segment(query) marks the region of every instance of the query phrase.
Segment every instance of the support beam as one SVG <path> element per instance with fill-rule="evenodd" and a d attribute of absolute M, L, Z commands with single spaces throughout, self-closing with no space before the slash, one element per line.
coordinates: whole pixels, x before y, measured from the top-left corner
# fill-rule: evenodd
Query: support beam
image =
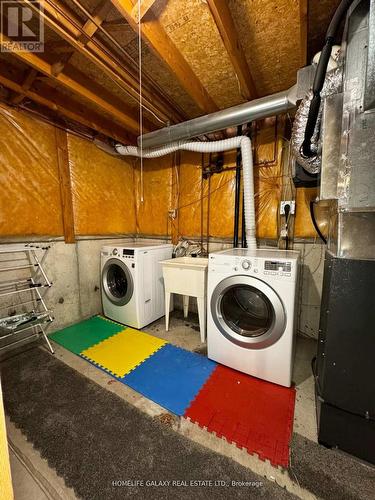
<path fill-rule="evenodd" d="M 218 108 L 181 53 L 175 45 L 151 11 L 150 10 L 147 19 L 142 23 L 141 27 L 142 37 L 158 57 L 168 66 L 171 71 L 177 78 L 182 86 L 203 112 L 210 113 L 218 110 Z M 138 30 L 138 24 L 134 19 L 132 13 L 135 4 L 135 0 L 111 0 L 113 4 L 126 20 L 136 33 Z"/>
<path fill-rule="evenodd" d="M 20 104 L 26 95 L 27 91 L 30 89 L 38 74 L 38 71 L 33 68 L 32 68 L 27 71 L 27 72 L 24 80 L 22 84 L 22 92 L 17 93 L 11 97 L 9 101 L 10 101 L 11 104 L 16 105 Z"/>
<path fill-rule="evenodd" d="M 55 132 L 57 151 L 57 155 L 59 179 L 61 203 L 65 243 L 75 243 L 74 213 L 73 208 L 72 188 L 67 140 L 67 132 L 56 127 Z"/>
<path fill-rule="evenodd" d="M 39 81 L 35 81 L 34 88 L 26 91 L 22 90 L 22 77 L 18 75 L 17 71 L 9 66 L 2 65 L 0 68 L 0 84 L 18 94 L 25 91 L 25 97 L 40 105 L 45 107 L 66 118 L 114 139 L 120 142 L 136 144 L 136 137 L 114 123 L 86 108 L 74 101 L 60 94 L 55 90 Z"/>
<path fill-rule="evenodd" d="M 83 27 L 83 30 L 86 35 L 88 41 L 94 35 L 105 20 L 111 8 L 111 4 L 109 0 L 101 0 L 94 10 L 92 16 L 92 20 L 90 19 L 87 20 Z M 82 34 L 80 38 L 81 40 L 85 37 Z"/>
<path fill-rule="evenodd" d="M 74 67 L 70 68 L 66 67 L 64 72 L 55 77 L 52 72 L 52 66 L 38 55 L 30 52 L 15 52 L 12 53 L 19 59 L 30 66 L 54 80 L 68 89 L 75 94 L 91 102 L 98 108 L 112 116 L 118 122 L 128 128 L 130 132 L 137 133 L 139 130 L 137 116 L 133 111 L 129 111 L 125 114 L 122 110 L 125 106 L 123 102 L 110 94 L 102 87 L 88 79 Z M 2 37 L 3 41 L 11 41 L 3 32 Z"/>
<path fill-rule="evenodd" d="M 139 84 L 137 72 L 137 68 L 134 69 L 134 60 L 122 53 L 122 58 L 126 63 L 119 63 L 119 59 L 111 55 L 110 50 L 97 40 L 91 38 L 84 43 L 78 39 L 82 34 L 83 26 L 80 20 L 72 10 L 59 0 L 39 0 L 44 9 L 40 12 L 35 3 L 29 0 L 23 0 L 27 5 L 36 12 L 41 15 L 47 26 L 69 43 L 73 48 L 85 56 L 115 82 L 121 88 L 138 103 L 139 96 Z M 174 123 L 186 120 L 186 115 L 153 83 L 151 78 L 144 74 L 142 79 L 143 83 L 143 100 L 144 106 L 157 116 L 161 121 Z M 156 121 L 159 126 L 161 122 Z"/>
<path fill-rule="evenodd" d="M 228 5 L 227 0 L 207 0 L 208 5 L 221 37 L 229 57 L 238 79 L 240 86 L 242 95 L 245 99 L 250 100 L 257 97 L 257 93 L 254 81 L 251 74 L 245 55 L 240 43 L 232 16 Z"/>
<path fill-rule="evenodd" d="M 308 27 L 308 0 L 299 0 L 299 11 L 300 33 L 300 62 L 302 68 L 307 64 L 307 49 Z"/>
<path fill-rule="evenodd" d="M 111 7 L 111 3 L 107 0 L 101 0 L 98 5 L 95 9 L 92 16 L 94 20 L 88 19 L 82 28 L 83 32 L 78 37 L 78 41 L 82 42 L 85 47 L 92 37 L 103 23 Z M 56 76 L 63 70 L 65 66 L 70 60 L 74 53 L 74 49 L 71 47 L 71 51 L 65 54 L 57 61 L 52 65 L 52 70 L 54 75 Z"/>
<path fill-rule="evenodd" d="M 142 21 L 144 17 L 151 8 L 153 4 L 154 4 L 156 0 L 139 0 L 140 4 L 139 8 L 138 5 L 138 1 L 137 1 L 132 10 L 132 15 L 136 23 L 142 22 Z"/>

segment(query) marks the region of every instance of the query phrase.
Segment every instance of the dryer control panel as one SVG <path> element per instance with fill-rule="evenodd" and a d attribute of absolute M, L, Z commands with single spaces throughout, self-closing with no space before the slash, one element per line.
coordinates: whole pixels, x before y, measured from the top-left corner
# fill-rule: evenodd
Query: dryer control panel
<path fill-rule="evenodd" d="M 290 282 L 295 281 L 297 275 L 299 255 L 295 252 L 260 250 L 245 253 L 247 249 L 232 249 L 234 250 L 214 253 L 209 255 L 209 265 L 208 269 L 209 273 L 221 273 L 225 274 L 229 273 L 252 276 L 260 279 Z M 228 253 L 233 251 L 233 254 Z"/>
<path fill-rule="evenodd" d="M 280 275 L 291 276 L 291 266 L 292 268 L 291 262 L 285 261 L 275 261 L 265 260 L 264 265 L 264 274 L 274 275 L 278 274 Z"/>

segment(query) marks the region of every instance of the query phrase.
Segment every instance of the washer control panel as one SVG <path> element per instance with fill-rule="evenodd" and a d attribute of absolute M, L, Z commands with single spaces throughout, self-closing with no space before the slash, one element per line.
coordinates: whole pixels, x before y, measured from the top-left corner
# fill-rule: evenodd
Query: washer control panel
<path fill-rule="evenodd" d="M 123 250 L 122 248 L 122 257 L 126 259 L 134 259 L 134 249 L 128 249 L 124 248 Z"/>
<path fill-rule="evenodd" d="M 245 270 L 250 270 L 252 265 L 250 260 L 244 259 L 242 262 L 242 268 Z"/>
<path fill-rule="evenodd" d="M 120 248 L 113 248 L 111 255 L 115 257 L 121 257 L 125 259 L 134 259 L 134 249 Z"/>

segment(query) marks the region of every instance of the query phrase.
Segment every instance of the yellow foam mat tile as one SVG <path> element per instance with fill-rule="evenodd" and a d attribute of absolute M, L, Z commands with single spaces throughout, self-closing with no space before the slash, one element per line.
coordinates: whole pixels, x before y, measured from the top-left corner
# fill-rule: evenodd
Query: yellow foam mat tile
<path fill-rule="evenodd" d="M 107 339 L 81 352 L 81 356 L 87 359 L 117 377 L 122 377 L 131 371 L 142 362 L 168 342 L 148 334 L 128 327 L 127 329 L 114 335 Z"/>

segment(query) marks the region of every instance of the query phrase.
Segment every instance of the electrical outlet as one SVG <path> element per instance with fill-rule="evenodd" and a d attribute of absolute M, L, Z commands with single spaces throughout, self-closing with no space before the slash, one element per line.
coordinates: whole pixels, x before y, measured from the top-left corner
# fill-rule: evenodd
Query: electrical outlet
<path fill-rule="evenodd" d="M 168 212 L 169 218 L 173 220 L 176 219 L 177 215 L 177 209 L 172 209 L 168 210 Z"/>
<path fill-rule="evenodd" d="M 281 215 L 285 215 L 285 205 L 289 205 L 290 207 L 290 214 L 294 214 L 295 212 L 295 201 L 293 200 L 282 200 L 280 204 L 280 213 Z"/>

